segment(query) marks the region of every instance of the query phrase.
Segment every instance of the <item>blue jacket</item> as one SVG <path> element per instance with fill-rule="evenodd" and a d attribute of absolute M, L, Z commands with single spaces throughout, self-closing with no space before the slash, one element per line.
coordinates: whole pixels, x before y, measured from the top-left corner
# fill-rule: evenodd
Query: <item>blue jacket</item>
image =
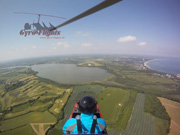
<path fill-rule="evenodd" d="M 81 113 L 80 120 L 81 118 L 82 132 L 84 134 L 90 134 L 91 129 L 93 121 L 93 114 L 85 114 Z M 74 118 L 72 118 L 68 120 L 63 127 L 63 132 L 67 134 L 69 132 L 71 134 L 78 134 L 77 125 L 77 120 Z M 97 124 L 95 130 L 95 134 L 101 134 L 103 130 L 107 129 L 106 128 L 106 124 L 104 120 L 105 119 L 99 118 L 97 118 Z"/>

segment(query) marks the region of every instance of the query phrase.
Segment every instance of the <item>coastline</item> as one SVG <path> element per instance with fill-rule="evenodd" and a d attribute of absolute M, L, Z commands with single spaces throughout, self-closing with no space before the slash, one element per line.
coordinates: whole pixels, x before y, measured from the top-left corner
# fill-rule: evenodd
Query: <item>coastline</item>
<path fill-rule="evenodd" d="M 153 70 L 148 64 L 148 62 L 158 60 L 160 59 L 153 59 L 145 62 L 144 61 L 144 66 L 151 70 Z"/>
<path fill-rule="evenodd" d="M 163 69 L 163 67 L 162 66 L 158 69 L 157 67 L 155 68 L 156 67 L 153 68 L 149 65 L 152 65 L 148 63 L 154 61 L 159 60 L 161 61 L 161 59 L 154 59 L 150 60 L 144 62 L 144 67 L 145 67 L 150 70 L 154 70 L 155 71 L 164 73 L 173 75 L 178 76 L 179 76 L 180 79 L 180 70 L 178 70 L 171 68 L 167 69 L 169 68 Z M 162 65 L 164 63 L 160 64 Z M 163 66 L 166 67 L 166 65 Z M 180 62 L 179 60 L 178 62 Z M 171 63 L 170 65 L 172 65 Z M 178 66 L 180 66 L 179 64 Z"/>

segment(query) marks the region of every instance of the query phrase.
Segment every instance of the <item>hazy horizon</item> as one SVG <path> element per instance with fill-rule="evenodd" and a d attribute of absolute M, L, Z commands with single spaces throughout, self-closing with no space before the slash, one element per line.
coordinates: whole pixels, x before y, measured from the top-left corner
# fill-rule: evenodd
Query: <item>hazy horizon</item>
<path fill-rule="evenodd" d="M 120 57 L 120 56 L 139 57 L 144 57 L 148 58 L 147 57 L 156 59 L 159 58 L 172 59 L 170 58 L 175 59 L 180 59 L 180 57 L 162 56 L 155 55 L 151 55 L 135 54 L 112 54 L 104 53 L 102 54 L 67 54 L 57 55 L 41 56 L 30 57 L 22 58 L 18 58 L 7 60 L 0 61 L 0 65 L 1 64 L 12 62 L 17 62 L 27 60 L 31 60 L 40 58 L 44 59 L 42 58 L 51 58 L 55 57 L 53 58 L 60 57 L 58 58 L 63 57 L 74 57 L 91 56 L 89 57 L 94 56 L 115 56 Z"/>

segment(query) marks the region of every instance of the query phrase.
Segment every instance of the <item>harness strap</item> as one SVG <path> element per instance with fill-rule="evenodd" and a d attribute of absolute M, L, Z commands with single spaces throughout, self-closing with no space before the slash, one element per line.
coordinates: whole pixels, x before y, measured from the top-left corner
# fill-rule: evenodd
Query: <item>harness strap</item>
<path fill-rule="evenodd" d="M 82 128 L 81 124 L 80 115 L 77 115 L 76 118 L 77 122 L 78 134 L 82 134 Z"/>
<path fill-rule="evenodd" d="M 93 117 L 93 123 L 91 129 L 91 134 L 94 134 L 95 133 L 95 129 L 97 122 L 97 118 L 95 114 Z"/>

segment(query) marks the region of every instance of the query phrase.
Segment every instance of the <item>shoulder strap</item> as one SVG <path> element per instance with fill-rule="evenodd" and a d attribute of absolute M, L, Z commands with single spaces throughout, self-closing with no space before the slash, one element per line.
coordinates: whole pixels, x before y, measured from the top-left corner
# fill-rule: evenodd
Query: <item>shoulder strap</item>
<path fill-rule="evenodd" d="M 93 117 L 93 123 L 91 129 L 91 134 L 94 134 L 95 133 L 95 129 L 97 122 L 97 118 L 95 114 Z"/>
<path fill-rule="evenodd" d="M 82 128 L 81 124 L 80 115 L 77 115 L 76 118 L 77 122 L 78 134 L 82 134 Z"/>

